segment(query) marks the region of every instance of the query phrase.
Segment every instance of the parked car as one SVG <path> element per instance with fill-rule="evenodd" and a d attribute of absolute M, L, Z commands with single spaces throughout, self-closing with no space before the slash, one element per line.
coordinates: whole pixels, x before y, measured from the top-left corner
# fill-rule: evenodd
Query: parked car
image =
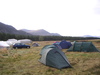
<path fill-rule="evenodd" d="M 30 45 L 27 45 L 23 43 L 17 43 L 13 45 L 13 47 L 14 49 L 19 48 L 30 48 Z"/>

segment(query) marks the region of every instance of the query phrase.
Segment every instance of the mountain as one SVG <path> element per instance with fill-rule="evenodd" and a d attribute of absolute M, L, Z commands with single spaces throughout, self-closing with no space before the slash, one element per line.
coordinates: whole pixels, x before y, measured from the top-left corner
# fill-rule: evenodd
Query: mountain
<path fill-rule="evenodd" d="M 31 31 L 32 30 L 24 29 L 19 29 L 22 31 L 27 32 Z"/>
<path fill-rule="evenodd" d="M 85 35 L 82 37 L 100 37 L 100 36 L 95 36 L 89 35 Z"/>
<path fill-rule="evenodd" d="M 21 30 L 31 34 L 33 35 L 46 36 L 62 36 L 60 34 L 56 33 L 50 33 L 47 31 L 43 29 L 36 30 L 32 30 L 22 29 Z"/>
<path fill-rule="evenodd" d="M 41 30 L 35 30 L 29 31 L 27 32 L 33 35 L 37 35 L 44 36 L 50 36 L 51 34 L 45 30 L 43 29 L 39 29 Z"/>
<path fill-rule="evenodd" d="M 0 33 L 7 33 L 12 34 L 25 35 L 32 35 L 28 33 L 20 30 L 15 29 L 13 26 L 5 24 L 0 22 Z"/>
<path fill-rule="evenodd" d="M 12 34 L 25 35 L 33 35 L 46 36 L 62 36 L 60 34 L 56 33 L 50 33 L 47 31 L 43 29 L 37 30 L 30 30 L 24 29 L 18 30 L 12 26 L 10 25 L 5 24 L 0 22 L 0 33 L 7 33 Z"/>
<path fill-rule="evenodd" d="M 56 33 L 50 33 L 54 36 L 62 36 L 60 34 Z"/>

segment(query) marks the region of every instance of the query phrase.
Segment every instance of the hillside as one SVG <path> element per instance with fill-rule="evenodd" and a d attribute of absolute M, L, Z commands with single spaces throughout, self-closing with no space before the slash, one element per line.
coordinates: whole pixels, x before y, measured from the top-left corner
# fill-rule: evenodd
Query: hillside
<path fill-rule="evenodd" d="M 13 26 L 5 24 L 0 22 L 0 32 L 3 33 L 13 34 L 24 35 L 32 35 L 30 34 L 20 30 L 15 29 Z"/>
<path fill-rule="evenodd" d="M 60 34 L 56 33 L 51 33 L 43 29 L 36 30 L 32 30 L 22 29 L 21 30 L 31 34 L 33 35 L 46 36 L 62 36 Z"/>
<path fill-rule="evenodd" d="M 15 34 L 19 34 L 19 32 L 13 27 L 9 25 L 4 24 L 0 22 L 0 32 L 3 33 L 8 33 Z"/>
<path fill-rule="evenodd" d="M 12 26 L 10 25 L 5 24 L 0 22 L 0 33 L 7 33 L 12 34 L 25 35 L 33 35 L 46 36 L 62 36 L 60 34 L 56 33 L 50 33 L 47 31 L 43 29 L 37 30 L 30 30 L 24 29 L 18 30 Z"/>

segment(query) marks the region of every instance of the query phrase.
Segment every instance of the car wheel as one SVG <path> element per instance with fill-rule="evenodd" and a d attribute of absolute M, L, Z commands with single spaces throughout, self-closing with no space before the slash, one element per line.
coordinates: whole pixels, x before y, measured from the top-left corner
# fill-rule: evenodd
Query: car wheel
<path fill-rule="evenodd" d="M 16 46 L 15 49 L 18 49 Z"/>
<path fill-rule="evenodd" d="M 31 47 L 26 47 L 29 48 Z"/>

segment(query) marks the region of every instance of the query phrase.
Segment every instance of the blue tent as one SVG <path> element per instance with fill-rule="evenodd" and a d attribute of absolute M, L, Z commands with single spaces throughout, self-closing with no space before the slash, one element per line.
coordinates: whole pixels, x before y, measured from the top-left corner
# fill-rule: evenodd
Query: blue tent
<path fill-rule="evenodd" d="M 56 46 L 61 50 L 62 49 L 60 45 L 60 42 L 56 42 L 52 44 Z"/>
<path fill-rule="evenodd" d="M 62 49 L 67 49 L 71 47 L 72 46 L 71 42 L 67 42 L 66 40 L 62 40 L 59 44 L 60 45 Z"/>

